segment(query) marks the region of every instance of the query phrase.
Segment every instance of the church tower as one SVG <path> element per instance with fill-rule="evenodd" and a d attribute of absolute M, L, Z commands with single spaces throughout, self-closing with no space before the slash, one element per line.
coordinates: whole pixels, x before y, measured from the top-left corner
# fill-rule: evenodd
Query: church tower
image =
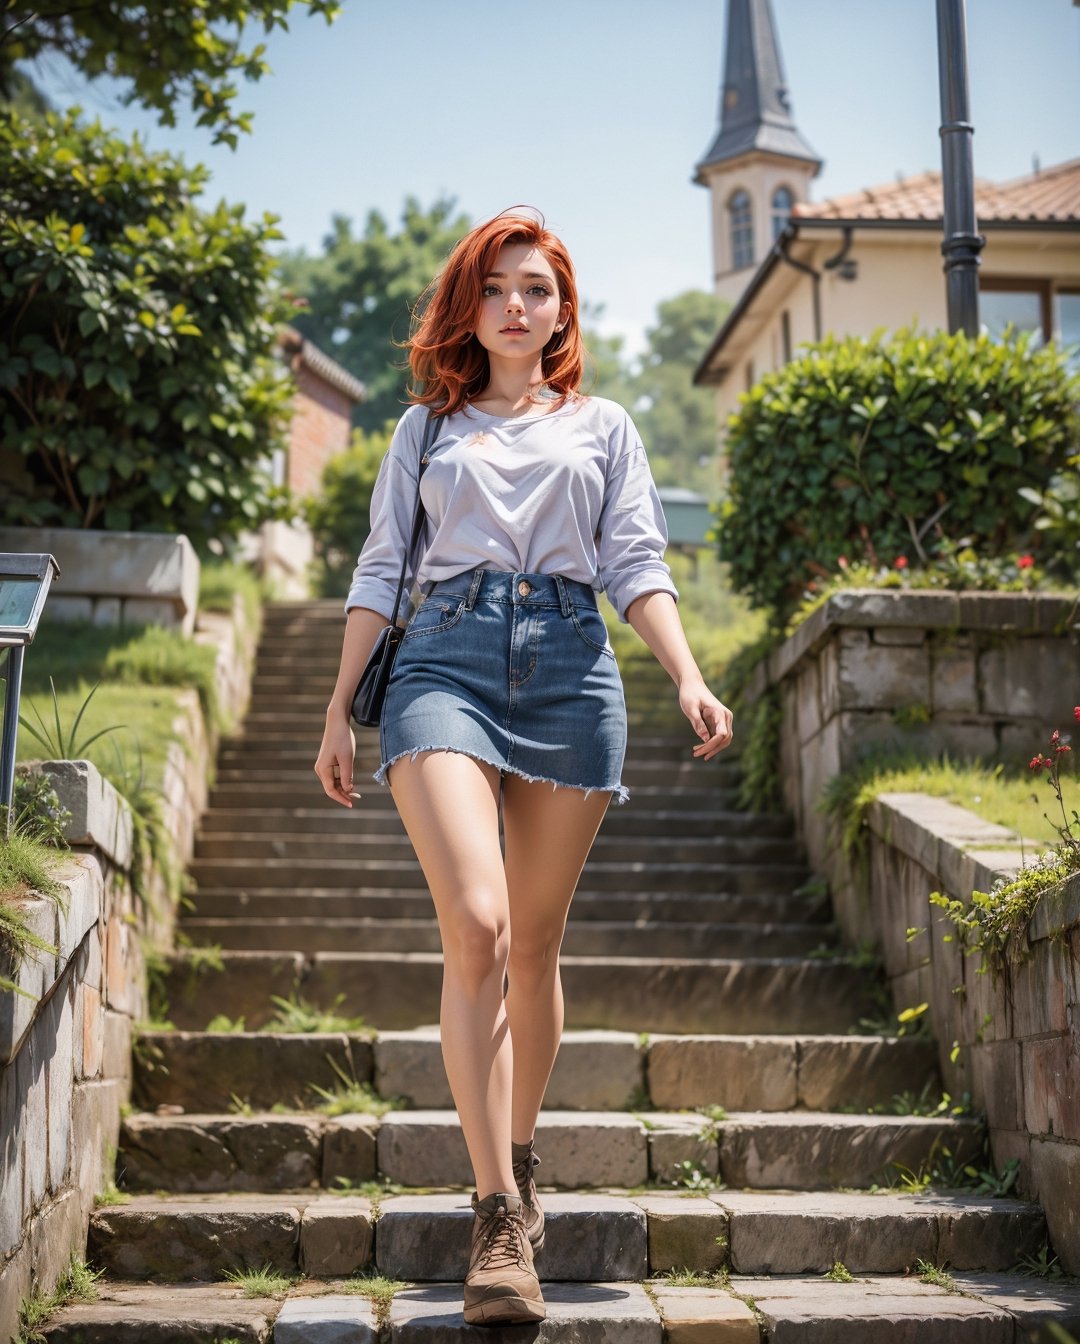
<path fill-rule="evenodd" d="M 769 0 L 728 0 L 725 64 L 719 111 L 720 127 L 707 153 L 696 166 L 694 181 L 711 189 L 715 289 L 719 296 L 735 302 L 778 235 L 796 202 L 807 201 L 810 180 L 820 171 L 823 162 L 795 127 Z"/>

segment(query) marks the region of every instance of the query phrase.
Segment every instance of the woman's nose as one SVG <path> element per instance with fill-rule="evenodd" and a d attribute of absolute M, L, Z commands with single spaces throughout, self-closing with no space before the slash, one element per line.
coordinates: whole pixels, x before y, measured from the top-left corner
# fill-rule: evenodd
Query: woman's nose
<path fill-rule="evenodd" d="M 510 293 L 507 298 L 506 307 L 508 311 L 513 310 L 524 311 L 524 304 L 519 294 L 515 291 Z"/>

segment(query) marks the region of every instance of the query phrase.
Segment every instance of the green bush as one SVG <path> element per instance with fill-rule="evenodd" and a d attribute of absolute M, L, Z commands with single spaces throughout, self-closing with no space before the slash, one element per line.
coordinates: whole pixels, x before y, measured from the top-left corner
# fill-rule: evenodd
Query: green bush
<path fill-rule="evenodd" d="M 0 112 L 0 388 L 3 392 L 0 523 L 184 532 L 200 547 L 208 537 L 228 537 L 290 512 L 287 492 L 274 486 L 262 462 L 282 439 L 291 394 L 289 377 L 274 348 L 276 327 L 289 310 L 273 283 L 274 216 L 245 223 L 243 206 L 198 210 L 192 201 L 202 190 L 207 171 L 125 141 L 95 124 L 80 125 L 79 110 L 30 120 L 4 108 Z"/>
<path fill-rule="evenodd" d="M 371 496 L 381 463 L 389 446 L 395 423 L 389 420 L 380 431 L 354 430 L 348 449 L 330 459 L 323 470 L 319 492 L 303 501 L 304 516 L 312 531 L 315 556 L 312 579 L 313 589 L 318 596 L 345 598 L 359 552 L 369 533 Z"/>
<path fill-rule="evenodd" d="M 836 572 L 839 557 L 892 565 L 901 555 L 909 566 L 930 563 L 938 543 L 964 540 L 992 557 L 1020 547 L 1032 551 L 1049 571 L 1058 561 L 1048 535 L 1033 523 L 1037 507 L 1025 491 L 1045 492 L 1055 474 L 1065 470 L 1080 441 L 1080 376 L 1069 374 L 1063 353 L 1053 345 L 1032 350 L 1028 332 L 1008 342 L 902 329 L 886 340 L 880 329 L 869 338 L 828 338 L 755 384 L 728 420 L 730 467 L 727 496 L 718 507 L 719 554 L 730 564 L 733 585 L 780 624 L 791 614 L 812 578 Z"/>

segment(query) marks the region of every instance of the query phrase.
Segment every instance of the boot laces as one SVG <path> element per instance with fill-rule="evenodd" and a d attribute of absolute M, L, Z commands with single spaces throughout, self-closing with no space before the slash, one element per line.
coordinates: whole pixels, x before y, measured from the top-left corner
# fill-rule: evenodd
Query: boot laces
<path fill-rule="evenodd" d="M 529 1269 L 523 1249 L 522 1227 L 515 1226 L 515 1216 L 502 1206 L 482 1222 L 478 1234 L 477 1269 L 505 1268 L 515 1266 L 523 1270 Z"/>

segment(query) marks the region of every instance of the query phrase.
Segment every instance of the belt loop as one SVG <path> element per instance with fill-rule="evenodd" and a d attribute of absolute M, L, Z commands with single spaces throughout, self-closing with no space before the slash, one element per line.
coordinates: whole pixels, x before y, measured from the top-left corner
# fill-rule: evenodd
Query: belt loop
<path fill-rule="evenodd" d="M 557 590 L 559 595 L 561 613 L 564 618 L 569 617 L 571 613 L 571 604 L 562 575 L 554 575 Z"/>
<path fill-rule="evenodd" d="M 477 599 L 482 580 L 483 574 L 482 568 L 478 567 L 474 571 L 466 603 L 466 610 L 472 611 Z"/>

